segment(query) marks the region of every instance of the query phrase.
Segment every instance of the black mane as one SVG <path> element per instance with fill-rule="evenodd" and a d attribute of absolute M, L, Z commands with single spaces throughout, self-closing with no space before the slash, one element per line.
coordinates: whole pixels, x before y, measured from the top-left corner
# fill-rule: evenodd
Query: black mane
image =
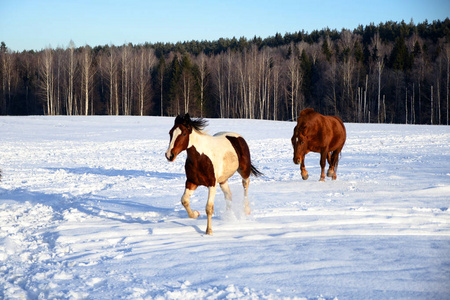
<path fill-rule="evenodd" d="M 175 120 L 175 124 L 180 124 L 187 127 L 191 127 L 198 131 L 202 131 L 208 124 L 208 121 L 202 118 L 191 119 L 188 113 L 187 113 L 183 115 L 178 115 Z"/>

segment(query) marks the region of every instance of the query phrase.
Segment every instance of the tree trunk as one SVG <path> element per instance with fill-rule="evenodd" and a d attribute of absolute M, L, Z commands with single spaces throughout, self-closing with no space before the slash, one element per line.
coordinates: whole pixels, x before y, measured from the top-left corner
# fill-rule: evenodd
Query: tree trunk
<path fill-rule="evenodd" d="M 450 88 L 449 84 L 450 78 L 450 45 L 447 44 L 446 47 L 446 54 L 447 68 L 446 87 L 446 124 L 449 125 L 449 96 Z"/>
<path fill-rule="evenodd" d="M 405 92 L 405 124 L 408 124 L 408 100 L 407 102 L 408 96 L 408 91 L 406 87 Z"/>
<path fill-rule="evenodd" d="M 377 63 L 378 69 L 378 93 L 377 98 L 378 102 L 377 103 L 378 109 L 378 113 L 377 120 L 378 118 L 378 123 L 380 123 L 381 117 L 380 113 L 381 113 L 381 77 L 382 67 L 382 63 L 379 58 Z"/>
<path fill-rule="evenodd" d="M 433 86 L 431 86 L 431 98 L 430 96 L 431 104 L 431 125 L 435 124 L 434 123 L 433 117 L 434 113 L 434 109 L 433 96 Z"/>

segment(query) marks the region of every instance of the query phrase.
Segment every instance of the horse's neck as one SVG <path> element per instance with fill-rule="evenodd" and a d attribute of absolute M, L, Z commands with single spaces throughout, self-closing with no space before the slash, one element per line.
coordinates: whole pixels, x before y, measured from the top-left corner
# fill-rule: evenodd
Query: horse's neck
<path fill-rule="evenodd" d="M 199 152 L 203 152 L 204 147 L 207 146 L 210 141 L 211 137 L 211 136 L 205 133 L 200 132 L 196 130 L 193 130 L 189 138 L 189 143 L 188 148 L 192 147 L 193 145 Z"/>

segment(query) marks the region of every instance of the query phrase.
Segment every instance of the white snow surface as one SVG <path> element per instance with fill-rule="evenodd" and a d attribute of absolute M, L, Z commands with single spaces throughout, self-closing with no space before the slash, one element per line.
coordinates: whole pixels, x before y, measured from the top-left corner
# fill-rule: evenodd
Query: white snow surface
<path fill-rule="evenodd" d="M 174 118 L 162 117 L 62 117 L 33 116 L 29 117 L 0 117 L 0 167 L 3 176 L 0 185 L 0 299 L 450 299 L 450 126 L 356 124 L 347 123 L 347 141 L 342 153 L 336 181 L 320 182 L 319 154 L 311 153 L 306 156 L 306 166 L 310 176 L 306 182 L 301 179 L 299 167 L 292 162 L 293 153 L 290 141 L 295 123 L 257 120 L 209 119 L 208 132 L 231 131 L 243 134 L 250 147 L 253 163 L 265 176 L 251 179 L 249 194 L 252 212 L 248 217 L 243 213 L 243 191 L 239 175 L 235 174 L 229 181 L 233 196 L 232 209 L 227 211 L 222 192 L 218 188 L 212 222 L 213 236 L 205 236 L 206 222 L 205 208 L 208 189 L 199 186 L 191 199 L 191 207 L 201 213 L 199 219 L 189 219 L 180 201 L 185 182 L 184 153 L 171 164 L 164 156 Z"/>

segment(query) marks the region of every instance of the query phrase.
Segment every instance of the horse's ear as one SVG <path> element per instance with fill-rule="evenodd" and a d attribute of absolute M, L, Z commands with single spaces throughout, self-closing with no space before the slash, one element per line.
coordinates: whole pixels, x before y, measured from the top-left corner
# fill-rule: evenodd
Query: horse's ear
<path fill-rule="evenodd" d="M 192 126 L 190 117 L 188 113 L 186 113 L 183 117 L 183 124 L 188 130 L 190 134 L 192 131 Z"/>
<path fill-rule="evenodd" d="M 174 124 L 183 124 L 184 122 L 184 118 L 180 115 L 178 115 L 175 119 Z"/>
<path fill-rule="evenodd" d="M 192 123 L 189 113 L 186 113 L 184 116 L 184 124 L 188 130 L 190 134 L 192 131 Z"/>
<path fill-rule="evenodd" d="M 303 109 L 300 113 L 300 116 L 305 116 L 307 115 L 315 112 L 314 109 L 310 108 L 305 108 L 307 109 Z"/>

